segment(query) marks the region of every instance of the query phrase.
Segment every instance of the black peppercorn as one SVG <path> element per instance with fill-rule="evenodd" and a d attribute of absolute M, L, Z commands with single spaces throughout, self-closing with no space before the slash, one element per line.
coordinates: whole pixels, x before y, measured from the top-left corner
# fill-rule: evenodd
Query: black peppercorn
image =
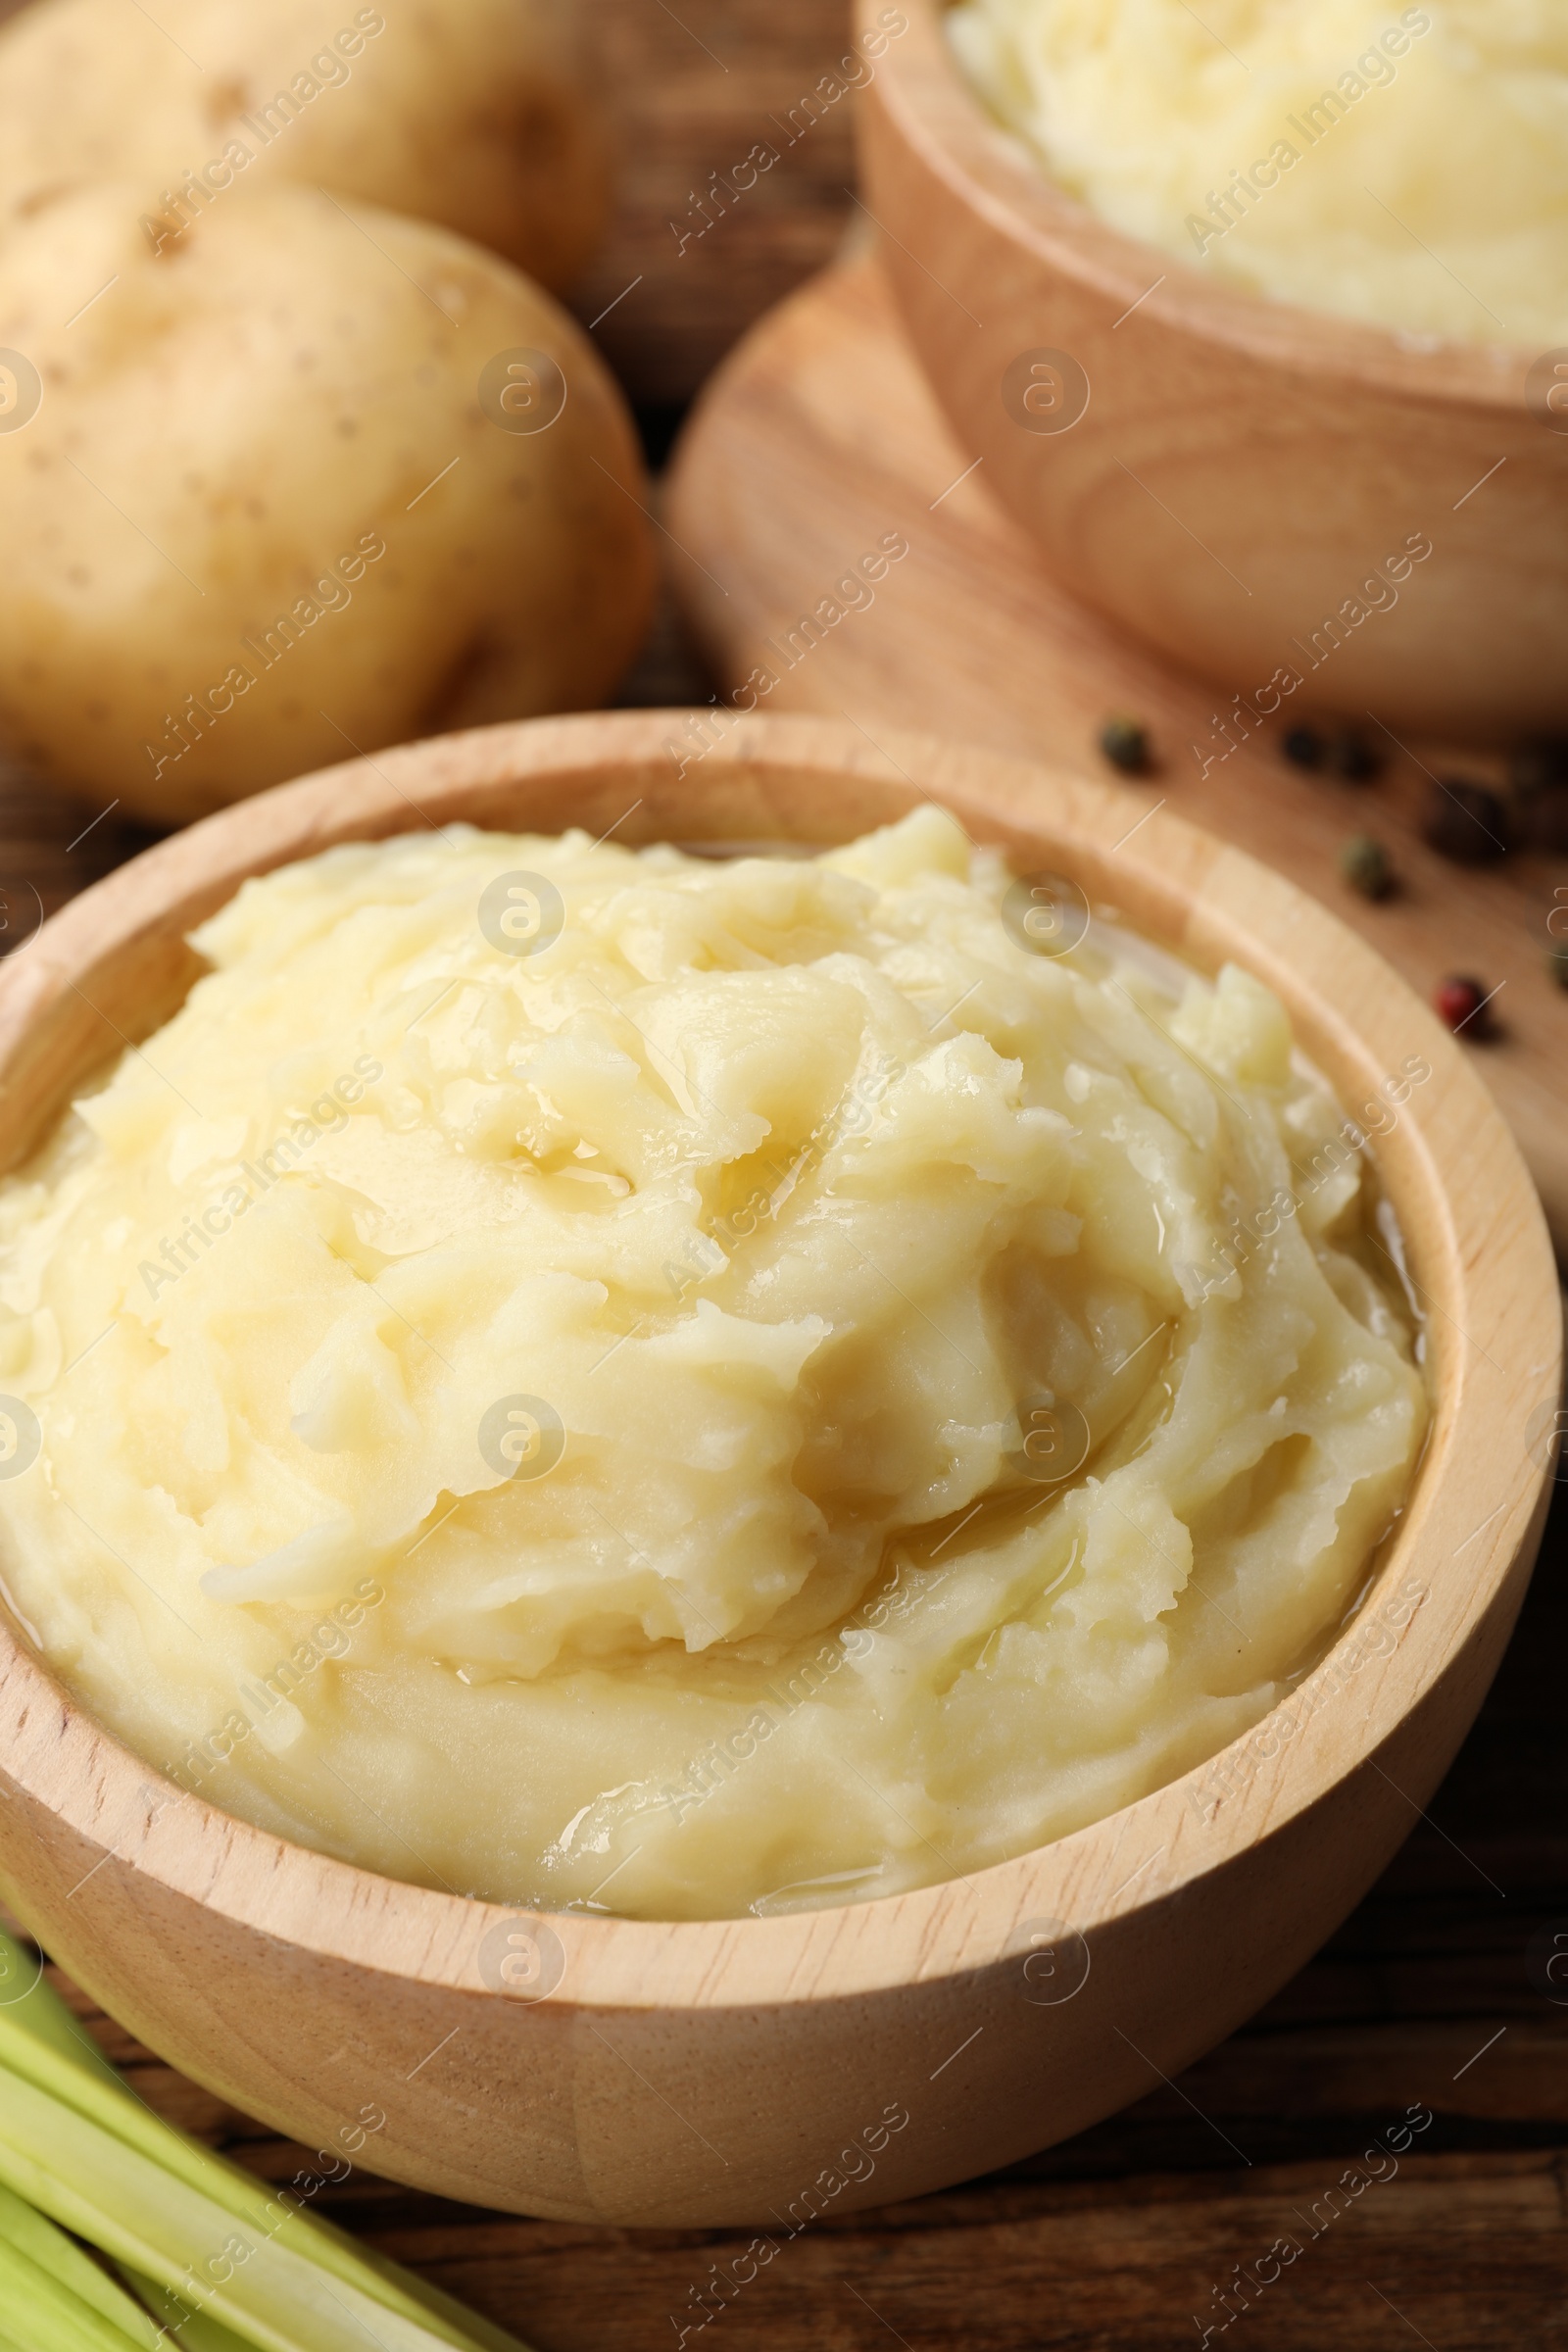
<path fill-rule="evenodd" d="M 1521 743 L 1511 754 L 1509 765 L 1509 783 L 1521 801 L 1529 801 L 1541 794 L 1568 790 L 1568 738 L 1544 737 Z"/>
<path fill-rule="evenodd" d="M 1149 734 L 1143 724 L 1126 714 L 1113 714 L 1104 721 L 1099 734 L 1099 748 L 1109 764 L 1125 775 L 1144 775 L 1149 773 L 1152 763 Z"/>
<path fill-rule="evenodd" d="M 1358 835 L 1347 840 L 1340 854 L 1340 871 L 1349 885 L 1367 899 L 1377 901 L 1388 897 L 1395 887 L 1395 872 L 1388 852 L 1380 842 L 1368 836 Z"/>
<path fill-rule="evenodd" d="M 1423 832 L 1429 845 L 1446 858 L 1463 864 L 1485 864 L 1502 858 L 1510 845 L 1510 823 L 1506 806 L 1496 791 L 1468 779 L 1450 778 L 1434 781 L 1429 791 Z"/>
<path fill-rule="evenodd" d="M 1334 736 L 1328 747 L 1328 764 L 1333 772 L 1347 781 L 1359 783 L 1374 780 L 1382 771 L 1383 760 L 1378 750 L 1364 738 L 1350 731 Z"/>
<path fill-rule="evenodd" d="M 1288 730 L 1281 740 L 1281 752 L 1290 763 L 1305 769 L 1316 770 L 1322 767 L 1328 755 L 1328 744 L 1320 732 L 1308 725 L 1297 725 Z"/>
<path fill-rule="evenodd" d="M 1568 852 L 1568 738 L 1543 737 L 1520 744 L 1511 755 L 1508 773 L 1514 799 L 1520 835 L 1525 845 L 1552 855 Z"/>
<path fill-rule="evenodd" d="M 1568 790 L 1551 790 L 1522 804 L 1520 814 L 1520 830 L 1528 846 L 1545 854 L 1555 856 L 1568 853 Z"/>

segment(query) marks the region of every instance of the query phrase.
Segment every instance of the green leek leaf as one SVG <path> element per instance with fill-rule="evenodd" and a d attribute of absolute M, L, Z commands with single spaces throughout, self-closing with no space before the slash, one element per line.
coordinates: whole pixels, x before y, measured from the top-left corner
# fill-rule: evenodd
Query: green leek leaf
<path fill-rule="evenodd" d="M 0 2254 L 52 2277 L 85 2313 L 85 2320 L 62 2318 L 40 2352 L 153 2352 L 146 2332 L 126 2324 L 124 2302 L 95 2297 L 79 2265 L 93 2274 L 109 2299 L 121 2292 L 61 2230 L 85 2238 L 150 2290 L 150 2308 L 157 2313 L 171 2292 L 191 2315 L 174 2325 L 188 2352 L 523 2352 L 516 2339 L 302 2209 L 292 2191 L 276 2191 L 156 2117 L 109 2065 L 46 1984 L 0 2006 Z M 25 2241 L 5 2220 L 21 2199 L 61 2228 Z M 22 1954 L 0 1936 L 0 1983 L 23 1981 Z M 107 2332 L 90 2343 L 79 2328 L 96 2326 Z M 8 2306 L 3 2328 L 19 2335 Z M 43 2312 L 35 2290 L 28 2311 Z"/>

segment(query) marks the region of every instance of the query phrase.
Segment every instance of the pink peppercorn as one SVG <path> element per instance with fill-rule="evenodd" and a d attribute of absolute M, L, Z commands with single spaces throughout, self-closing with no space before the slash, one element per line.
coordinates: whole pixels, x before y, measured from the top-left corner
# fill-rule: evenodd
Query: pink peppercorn
<path fill-rule="evenodd" d="M 1471 977 L 1454 975 L 1445 979 L 1436 990 L 1434 997 L 1435 1007 L 1449 1029 L 1456 1033 L 1470 1025 L 1473 1033 L 1481 1029 L 1482 1021 L 1477 1018 L 1488 1000 L 1488 993 L 1479 981 Z"/>

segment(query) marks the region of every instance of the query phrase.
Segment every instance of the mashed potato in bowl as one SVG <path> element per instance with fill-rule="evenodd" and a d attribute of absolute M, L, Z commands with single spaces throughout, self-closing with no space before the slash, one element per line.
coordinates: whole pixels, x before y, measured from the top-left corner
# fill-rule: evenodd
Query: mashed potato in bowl
<path fill-rule="evenodd" d="M 1024 139 L 1050 175 L 1119 230 L 1247 290 L 1431 339 L 1553 346 L 1568 338 L 1568 17 L 1554 0 L 1213 0 L 1195 10 L 1180 0 L 958 0 L 944 20 L 960 65 L 991 112 Z"/>
<path fill-rule="evenodd" d="M 1200 1761 L 1255 1721 L 1325 1648 L 1402 1500 L 1426 1426 L 1426 1396 L 1367 1161 L 1268 991 L 1238 969 L 1179 983 L 1083 909 L 1068 885 L 1023 879 L 934 808 L 824 857 L 711 858 L 458 828 L 335 850 L 251 882 L 195 938 L 212 970 L 0 1192 L 0 1564 L 11 1604 L 67 1684 L 134 1749 L 192 1792 L 268 1828 L 394 1876 L 503 1900 L 673 1918 L 766 1912 L 896 1892 L 1009 1857 L 1115 1809 Z"/>

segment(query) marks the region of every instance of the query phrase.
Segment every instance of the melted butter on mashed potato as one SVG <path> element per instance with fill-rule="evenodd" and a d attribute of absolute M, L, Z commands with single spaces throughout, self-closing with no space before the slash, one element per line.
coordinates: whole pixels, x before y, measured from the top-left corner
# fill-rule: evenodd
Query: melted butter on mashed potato
<path fill-rule="evenodd" d="M 1555 0 L 1208 0 L 1196 12 L 1179 0 L 960 0 L 946 19 L 959 62 L 993 112 L 1029 144 L 1050 174 L 1114 226 L 1246 289 L 1424 337 L 1551 346 L 1568 339 L 1568 12 Z"/>
<path fill-rule="evenodd" d="M 1372 1271 L 1364 1168 L 1271 994 L 1235 967 L 1179 995 L 1089 938 L 1066 956 L 1034 955 L 1003 914 L 1005 868 L 934 808 L 828 857 L 724 860 L 462 829 L 336 850 L 249 883 L 195 938 L 211 966 L 176 1016 L 75 1107 L 38 1160 L 0 1187 L 0 1388 L 37 1415 L 42 1452 L 0 1486 L 0 1561 L 12 1599 L 70 1687 L 140 1753 L 223 1809 L 388 1874 L 509 1899 L 672 1918 L 795 1907 L 905 1889 L 1030 1849 L 1178 1776 L 1252 1724 L 1324 1647 L 1403 1494 L 1427 1417 L 1407 1323 Z M 519 870 L 564 918 L 515 942 L 479 913 Z"/>

